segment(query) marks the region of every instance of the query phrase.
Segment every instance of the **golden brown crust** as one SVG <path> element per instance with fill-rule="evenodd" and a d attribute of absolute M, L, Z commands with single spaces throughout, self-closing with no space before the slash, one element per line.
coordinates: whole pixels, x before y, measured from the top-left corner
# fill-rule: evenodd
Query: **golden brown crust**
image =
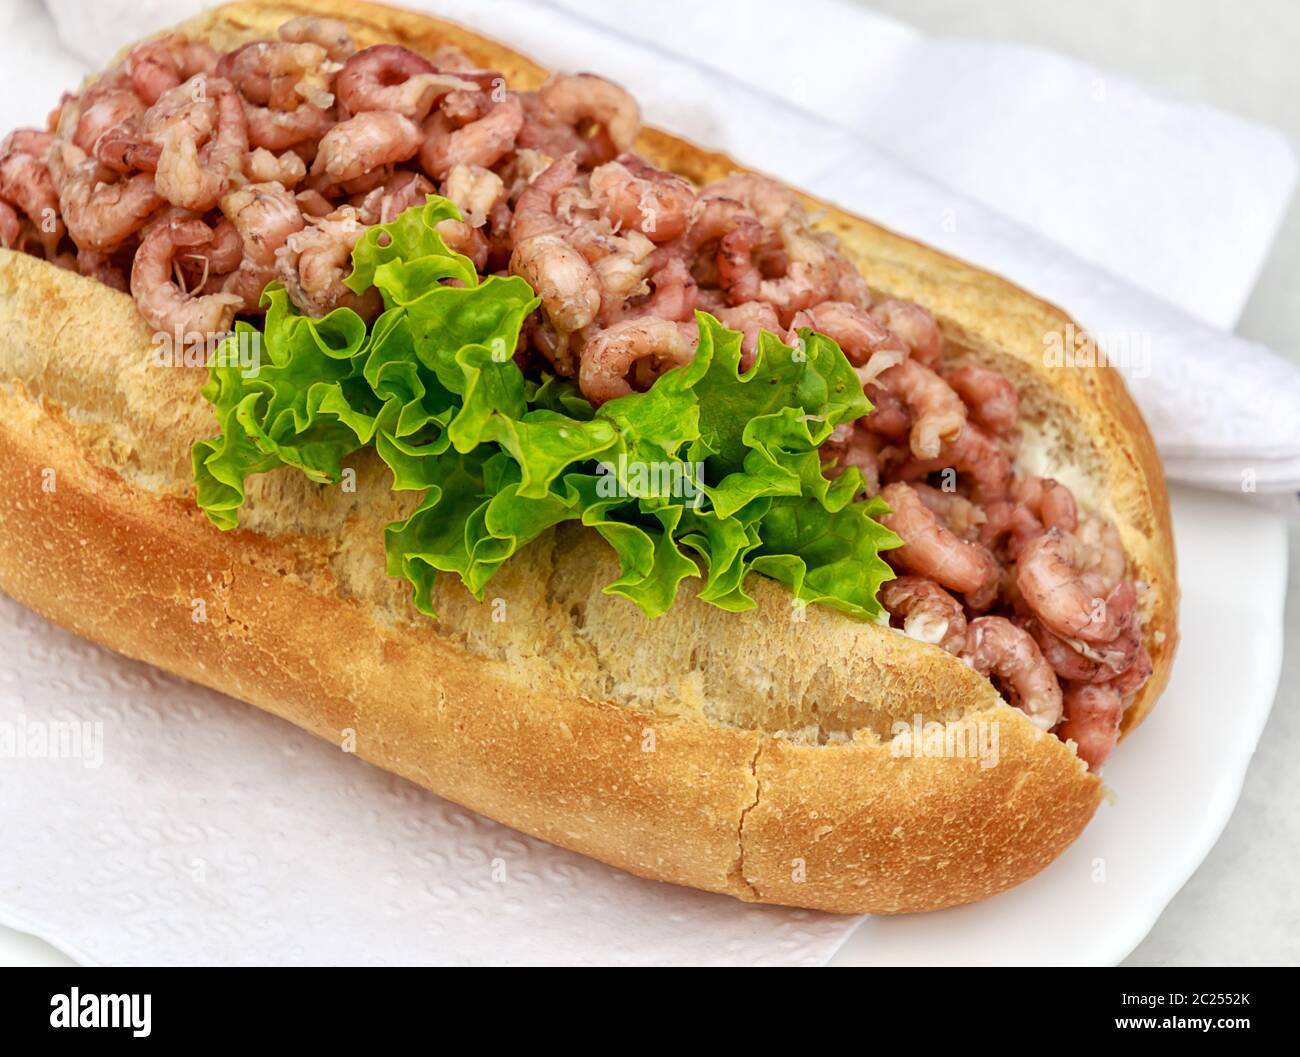
<path fill-rule="evenodd" d="M 274 473 L 253 483 L 242 531 L 220 534 L 196 511 L 189 493 L 188 445 L 215 427 L 197 392 L 203 372 L 151 365 L 148 336 L 128 297 L 25 256 L 0 253 L 0 475 L 0 588 L 81 634 L 267 709 L 339 745 L 355 732 L 357 754 L 503 823 L 642 875 L 754 899 L 843 912 L 924 910 L 971 901 L 1020 883 L 1054 859 L 1088 823 L 1102 792 L 1071 751 L 999 700 L 991 685 L 942 651 L 820 609 L 794 614 L 778 585 L 757 583 L 758 611 L 727 615 L 688 598 L 652 625 L 627 603 L 600 593 L 612 564 L 598 539 L 564 530 L 538 541 L 492 581 L 498 607 L 476 604 L 453 584 L 439 586 L 440 624 L 419 617 L 383 570 L 381 525 L 403 510 L 374 460 L 358 459 L 355 495 Z M 1151 585 L 1142 603 L 1157 674 L 1126 717 L 1126 730 L 1142 719 L 1166 681 L 1175 643 L 1176 590 L 1167 498 L 1151 438 L 1115 372 L 1045 367 L 1042 346 L 1069 318 L 1004 281 L 829 206 L 826 219 L 875 289 L 931 307 L 958 353 L 994 363 L 1016 377 L 1032 419 L 1027 457 L 1065 478 L 1084 501 L 1116 518 L 1136 575 Z M 501 46 L 438 20 L 365 3 L 234 3 L 187 25 L 225 48 L 307 11 L 348 21 L 361 45 L 395 39 L 421 51 L 451 42 L 522 88 L 540 84 L 546 71 Z M 902 756 L 892 731 L 915 717 L 939 732 L 996 735 L 995 758 Z M 737 168 L 726 158 L 648 129 L 638 149 L 699 182 Z"/>

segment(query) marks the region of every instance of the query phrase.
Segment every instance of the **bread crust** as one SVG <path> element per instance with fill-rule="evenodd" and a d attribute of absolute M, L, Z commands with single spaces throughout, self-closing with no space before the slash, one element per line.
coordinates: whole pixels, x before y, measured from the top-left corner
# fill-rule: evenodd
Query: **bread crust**
<path fill-rule="evenodd" d="M 929 910 L 984 898 L 1033 876 L 1074 840 L 1095 811 L 1103 789 L 1067 746 L 1003 703 L 990 683 L 941 650 L 816 607 L 794 613 L 782 587 L 756 577 L 757 611 L 727 615 L 688 597 L 652 624 L 628 603 L 600 593 L 615 567 L 598 538 L 565 529 L 538 540 L 492 580 L 495 605 L 478 605 L 450 582 L 438 587 L 439 624 L 418 615 L 383 569 L 381 524 L 403 512 L 376 459 L 358 458 L 355 494 L 277 472 L 253 483 L 242 530 L 219 533 L 193 505 L 188 446 L 216 429 L 195 368 L 153 366 L 149 336 L 129 297 L 33 258 L 0 251 L 0 516 L 0 588 L 58 623 L 114 649 L 248 701 L 490 818 L 637 874 L 755 900 L 845 913 Z M 1027 457 L 1067 480 L 1084 504 L 1115 518 L 1136 576 L 1149 585 L 1141 603 L 1155 674 L 1126 714 L 1125 733 L 1146 715 L 1167 680 L 1176 641 L 1177 592 L 1167 496 L 1152 440 L 1117 374 L 1108 368 L 1054 370 L 1043 363 L 1044 336 L 1064 333 L 1069 317 L 1004 281 L 823 203 L 814 202 L 876 291 L 918 301 L 934 311 L 957 354 L 993 364 L 1014 376 L 1029 412 Z M 226 48 L 306 12 L 344 20 L 361 45 L 392 39 L 422 51 L 451 42 L 519 88 L 539 85 L 547 71 L 504 47 L 441 20 L 367 3 L 232 3 L 180 27 Z M 996 730 L 996 765 L 975 756 L 900 755 L 893 725 L 918 722 L 939 734 Z M 702 183 L 739 168 L 726 157 L 647 128 L 637 148 L 655 161 Z"/>

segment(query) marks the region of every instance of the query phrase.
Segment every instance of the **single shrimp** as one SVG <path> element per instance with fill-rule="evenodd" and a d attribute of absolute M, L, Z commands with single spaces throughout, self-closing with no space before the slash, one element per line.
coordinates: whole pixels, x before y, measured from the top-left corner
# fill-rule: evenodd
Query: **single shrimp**
<path fill-rule="evenodd" d="M 1017 390 L 1008 378 L 998 371 L 973 365 L 964 365 L 942 373 L 943 378 L 965 403 L 972 421 L 995 436 L 1009 436 L 1014 429 L 1018 418 L 1019 403 Z"/>
<path fill-rule="evenodd" d="M 696 198 L 694 189 L 684 178 L 655 168 L 636 155 L 627 154 L 612 162 L 596 167 L 590 175 L 590 190 L 603 214 L 623 230 L 638 230 L 658 244 L 678 239 L 685 233 Z"/>
<path fill-rule="evenodd" d="M 783 321 L 791 320 L 795 314 L 824 300 L 828 290 L 834 286 L 838 256 L 828 243 L 827 237 L 809 228 L 801 212 L 787 217 L 781 229 L 781 242 L 786 262 L 785 274 L 779 277 L 762 279 L 758 297 L 774 305 Z"/>
<path fill-rule="evenodd" d="M 981 530 L 986 521 L 986 513 L 980 506 L 956 491 L 945 491 L 916 481 L 911 486 L 923 503 L 942 520 L 949 529 L 968 542 L 979 542 Z"/>
<path fill-rule="evenodd" d="M 435 193 L 435 187 L 420 174 L 412 172 L 400 172 L 365 194 L 357 205 L 359 219 L 366 224 L 387 223 L 411 207 L 425 204 L 428 195 Z"/>
<path fill-rule="evenodd" d="M 1046 528 L 1056 528 L 1073 533 L 1078 527 L 1078 516 L 1076 500 L 1070 490 L 1055 479 L 1035 476 L 1016 478 L 1012 483 L 1010 490 L 1012 498 L 1023 506 Z"/>
<path fill-rule="evenodd" d="M 282 41 L 258 41 L 243 45 L 221 57 L 215 68 L 215 76 L 230 81 L 248 102 L 278 111 L 291 111 L 304 101 L 326 108 L 334 104 L 326 50 L 315 43 L 294 43 Z"/>
<path fill-rule="evenodd" d="M 153 175 L 142 173 L 110 183 L 114 174 L 70 143 L 56 141 L 49 154 L 49 169 L 58 193 L 60 210 L 69 234 L 80 248 L 109 252 L 144 226 L 165 201 L 155 188 Z"/>
<path fill-rule="evenodd" d="M 860 420 L 864 428 L 880 436 L 896 442 L 905 441 L 910 431 L 912 420 L 910 414 L 900 398 L 891 390 L 877 384 L 872 383 L 865 386 L 864 391 L 874 409 Z"/>
<path fill-rule="evenodd" d="M 224 292 L 196 296 L 181 289 L 172 276 L 178 251 L 204 246 L 212 241 L 213 231 L 199 219 L 177 219 L 154 225 L 144 237 L 135 255 L 130 282 L 131 293 L 142 316 L 157 332 L 177 335 L 186 345 L 198 341 L 208 341 L 230 329 L 240 298 Z"/>
<path fill-rule="evenodd" d="M 875 320 L 864 310 L 851 303 L 836 301 L 824 301 L 795 315 L 790 328 L 808 327 L 831 338 L 854 366 L 858 369 L 858 377 L 864 386 L 874 383 L 883 372 L 902 363 L 907 358 L 907 348 L 899 338 Z"/>
<path fill-rule="evenodd" d="M 77 269 L 80 274 L 94 279 L 122 292 L 129 292 L 129 282 L 124 272 L 113 260 L 111 256 L 94 251 L 81 249 L 77 253 Z"/>
<path fill-rule="evenodd" d="M 713 198 L 730 199 L 739 202 L 759 220 L 765 232 L 776 236 L 791 215 L 801 218 L 803 211 L 798 198 L 792 191 L 768 177 L 750 173 L 733 173 L 705 186 L 700 193 L 700 200 L 706 203 Z"/>
<path fill-rule="evenodd" d="M 1051 730 L 1062 717 L 1062 688 L 1031 635 L 1005 618 L 996 616 L 983 616 L 970 621 L 967 630 L 966 644 L 958 656 L 980 674 L 997 682 L 1009 696 L 1012 704 L 1022 709 L 1035 725 L 1045 731 Z"/>
<path fill-rule="evenodd" d="M 940 455 L 944 442 L 955 440 L 966 427 L 966 408 L 958 396 L 935 372 L 914 359 L 907 359 L 879 374 L 879 384 L 897 394 L 912 418 L 908 445 L 917 459 L 934 459 Z"/>
<path fill-rule="evenodd" d="M 509 267 L 510 273 L 522 276 L 538 293 L 548 320 L 563 337 L 592 324 L 601 306 L 601 284 L 588 260 L 565 239 L 566 227 L 555 215 L 555 199 L 558 192 L 572 181 L 577 171 L 576 159 L 571 156 L 558 160 L 536 178 L 520 196 L 509 228 L 514 245 Z"/>
<path fill-rule="evenodd" d="M 256 148 L 246 155 L 243 162 L 243 173 L 252 183 L 278 183 L 289 190 L 295 188 L 306 177 L 306 164 L 299 155 L 288 149 L 278 156 L 263 148 Z"/>
<path fill-rule="evenodd" d="M 355 209 L 345 205 L 324 218 L 312 217 L 304 229 L 290 235 L 276 254 L 277 273 L 284 283 L 291 300 L 303 312 L 317 318 L 340 306 L 352 307 L 365 317 L 373 316 L 382 305 L 373 287 L 365 295 L 357 296 L 342 283 L 351 270 L 351 252 L 367 229 L 358 219 Z"/>
<path fill-rule="evenodd" d="M 22 225 L 18 212 L 8 203 L 0 198 L 0 245 L 7 249 L 18 249 L 22 240 Z"/>
<path fill-rule="evenodd" d="M 656 373 L 689 362 L 693 358 L 698 340 L 697 327 L 692 323 L 681 323 L 649 317 L 644 317 L 619 323 L 596 334 L 582 350 L 579 372 L 579 386 L 588 400 L 597 406 L 633 391 L 626 376 L 641 362 L 647 361 Z"/>
<path fill-rule="evenodd" d="M 830 477 L 837 477 L 850 467 L 856 468 L 861 472 L 864 484 L 862 494 L 868 497 L 876 495 L 880 489 L 880 440 L 875 436 L 851 422 L 838 425 L 819 450 L 824 472 Z"/>
<path fill-rule="evenodd" d="M 418 122 L 427 116 L 437 99 L 454 90 L 478 91 L 478 85 L 461 77 L 440 72 L 427 59 L 398 44 L 380 44 L 358 51 L 349 57 L 335 78 L 334 87 L 339 103 L 352 114 L 370 111 L 389 111 Z"/>
<path fill-rule="evenodd" d="M 277 35 L 281 40 L 292 43 L 309 43 L 317 45 L 324 49 L 329 59 L 340 62 L 345 60 L 355 52 L 355 45 L 346 25 L 341 21 L 315 16 L 298 16 L 287 21 L 278 27 Z"/>
<path fill-rule="evenodd" d="M 933 316 L 922 307 L 912 302 L 896 299 L 887 299 L 871 306 L 870 311 L 872 317 L 900 337 L 908 347 L 913 358 L 932 371 L 937 370 L 943 346 L 942 332 Z"/>
<path fill-rule="evenodd" d="M 1077 538 L 1057 528 L 1051 528 L 1030 541 L 1021 552 L 1016 566 L 1016 585 L 1027 605 L 1043 624 L 1062 637 L 1092 643 L 1111 643 L 1130 627 L 1135 615 L 1136 592 L 1131 582 L 1122 580 L 1112 585 L 1101 576 L 1084 568 L 1085 556 Z"/>
<path fill-rule="evenodd" d="M 693 255 L 708 244 L 717 243 L 715 259 L 718 283 L 731 305 L 739 305 L 759 300 L 763 276 L 753 257 L 764 237 L 763 225 L 745 204 L 736 199 L 714 195 L 698 199 L 692 211 L 689 229 L 685 237 L 687 247 Z"/>
<path fill-rule="evenodd" d="M 331 110 L 315 104 L 305 102 L 291 110 L 276 110 L 244 101 L 250 147 L 279 152 L 318 140 L 328 132 L 335 123 Z"/>
<path fill-rule="evenodd" d="M 506 94 L 501 100 L 492 103 L 483 115 L 458 127 L 445 110 L 435 111 L 425 123 L 423 129 L 424 140 L 420 150 L 420 165 L 429 176 L 442 181 L 456 164 L 490 169 L 511 151 L 524 120 L 522 105 L 517 94 Z"/>
<path fill-rule="evenodd" d="M 1071 640 L 1057 635 L 1036 619 L 1028 618 L 1024 623 L 1025 628 L 1033 635 L 1052 667 L 1062 679 L 1080 682 L 1105 682 L 1113 680 L 1130 670 L 1142 649 L 1139 626 L 1135 622 L 1110 644 L 1090 644 L 1077 639 Z"/>
<path fill-rule="evenodd" d="M 1120 693 L 1110 684 L 1077 684 L 1066 687 L 1063 704 L 1064 720 L 1056 733 L 1062 741 L 1074 741 L 1078 758 L 1086 763 L 1090 771 L 1097 772 L 1117 743 L 1124 708 Z"/>
<path fill-rule="evenodd" d="M 901 620 L 903 630 L 911 639 L 939 646 L 951 654 L 961 653 L 966 641 L 967 621 L 961 603 L 932 580 L 915 576 L 901 576 L 882 584 L 879 595 L 880 602 L 891 614 Z"/>
<path fill-rule="evenodd" d="M 1149 653 L 1144 645 L 1140 644 L 1132 664 L 1109 683 L 1120 695 L 1126 706 L 1147 681 L 1153 672 L 1153 663 Z"/>
<path fill-rule="evenodd" d="M 222 290 L 240 298 L 240 311 L 257 312 L 265 285 L 275 279 L 277 272 L 276 254 L 292 235 L 304 229 L 305 222 L 297 199 L 278 181 L 247 185 L 224 196 L 220 204 L 222 212 L 241 239 L 242 258 L 226 278 Z"/>
<path fill-rule="evenodd" d="M 145 111 L 145 105 L 131 88 L 120 88 L 106 91 L 97 95 L 93 102 L 82 106 L 72 138 L 75 144 L 88 154 L 96 154 L 96 145 L 103 135 L 131 120 L 139 118 Z"/>
<path fill-rule="evenodd" d="M 458 164 L 449 171 L 441 192 L 459 208 L 467 224 L 476 228 L 484 226 L 493 209 L 505 196 L 504 182 L 501 177 L 489 169 L 474 165 Z"/>
<path fill-rule="evenodd" d="M 954 439 L 944 445 L 936 457 L 928 459 L 912 458 L 898 468 L 898 476 L 904 480 L 914 480 L 935 472 L 950 471 L 964 476 L 970 481 L 972 498 L 983 505 L 1006 497 L 1012 478 L 1011 461 L 996 440 L 969 422 Z"/>
<path fill-rule="evenodd" d="M 713 313 L 726 327 L 743 332 L 741 363 L 742 370 L 748 370 L 756 358 L 760 334 L 764 329 L 780 336 L 781 328 L 775 309 L 765 302 L 751 301 L 740 305 L 717 308 Z"/>
<path fill-rule="evenodd" d="M 556 74 L 538 89 L 535 98 L 542 122 L 552 130 L 557 125 L 569 131 L 572 141 L 559 153 L 577 152 L 584 167 L 591 167 L 612 160 L 630 149 L 640 129 L 640 110 L 634 98 L 620 86 L 593 74 L 585 73 L 576 75 Z M 539 146 L 524 139 L 520 142 L 525 146 Z"/>
<path fill-rule="evenodd" d="M 938 516 L 928 508 L 913 487 L 895 481 L 881 489 L 880 496 L 891 507 L 891 512 L 882 516 L 879 521 L 905 541 L 902 547 L 889 552 L 889 557 L 913 573 L 934 580 L 944 587 L 981 599 L 998 588 L 999 571 L 996 563 L 985 548 L 961 538 L 946 526 Z"/>
<path fill-rule="evenodd" d="M 354 180 L 382 167 L 407 160 L 416 154 L 421 144 L 420 128 L 413 121 L 397 113 L 388 111 L 366 111 L 336 125 L 321 139 L 318 153 L 312 168 L 312 174 L 333 184 L 341 184 Z"/>
<path fill-rule="evenodd" d="M 200 74 L 211 74 L 216 67 L 217 56 L 214 50 L 204 42 L 190 39 L 183 34 L 174 33 L 147 42 L 134 49 L 127 57 L 125 67 L 135 92 L 146 105 L 152 105 L 167 91 Z"/>
<path fill-rule="evenodd" d="M 215 127 L 210 139 L 200 146 L 203 135 L 187 121 L 176 122 L 163 133 L 155 180 L 158 193 L 174 205 L 200 213 L 212 209 L 241 174 L 243 160 L 249 149 L 248 130 L 243 105 L 230 83 L 212 77 L 207 82 L 206 90 L 215 104 Z"/>
<path fill-rule="evenodd" d="M 64 220 L 60 217 L 59 198 L 53 178 L 45 160 L 54 139 L 50 133 L 21 128 L 9 134 L 0 145 L 0 197 L 20 209 L 30 220 L 47 255 L 52 255 L 66 231 Z"/>

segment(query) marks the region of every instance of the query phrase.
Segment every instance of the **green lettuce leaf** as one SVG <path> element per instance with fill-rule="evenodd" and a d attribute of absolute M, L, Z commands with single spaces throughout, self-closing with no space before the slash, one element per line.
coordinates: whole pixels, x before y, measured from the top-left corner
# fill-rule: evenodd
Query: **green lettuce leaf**
<path fill-rule="evenodd" d="M 452 573 L 480 600 L 498 568 L 540 535 L 563 521 L 577 521 L 601 534 L 616 554 L 620 575 L 605 588 L 656 617 L 671 608 L 685 579 L 700 578 L 699 599 L 736 612 L 756 604 L 744 587 L 753 572 L 787 583 L 798 604 L 817 602 L 872 620 L 881 614 L 875 593 L 891 572 L 879 553 L 900 542 L 872 518 L 886 509 L 879 501 L 855 502 L 863 482 L 856 469 L 826 479 L 817 450 L 834 428 L 871 410 L 852 368 L 832 340 L 806 330 L 795 348 L 764 332 L 752 368 L 740 371 L 741 335 L 699 312 L 699 344 L 693 362 L 665 373 L 648 389 L 593 408 L 568 379 L 527 379 L 514 360 L 523 324 L 539 300 L 520 277 L 479 279 L 467 258 L 448 250 L 435 225 L 459 214 L 451 203 L 432 195 L 427 203 L 367 232 L 355 249 L 347 285 L 357 293 L 377 287 L 386 309 L 370 326 L 348 308 L 316 320 L 298 314 L 279 285 L 268 287 L 264 332 L 241 323 L 228 341 L 262 341 L 261 370 L 241 372 L 234 357 L 216 357 L 204 393 L 214 407 L 222 433 L 193 447 L 197 502 L 221 529 L 235 526 L 249 476 L 289 465 L 321 483 L 338 481 L 345 458 L 370 445 L 393 472 L 393 488 L 423 492 L 417 509 L 385 530 L 388 572 L 410 582 L 416 607 L 432 615 L 433 586 L 439 573 Z"/>

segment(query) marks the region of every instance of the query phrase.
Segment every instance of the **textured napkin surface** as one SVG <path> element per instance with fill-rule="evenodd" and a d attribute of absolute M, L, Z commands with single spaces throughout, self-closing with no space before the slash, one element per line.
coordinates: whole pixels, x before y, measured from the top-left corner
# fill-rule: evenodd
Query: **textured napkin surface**
<path fill-rule="evenodd" d="M 384 774 L 256 710 L 108 653 L 54 628 L 0 597 L 0 737 L 48 738 L 59 722 L 91 723 L 81 759 L 0 758 L 0 846 L 24 851 L 0 859 L 0 921 L 37 932 L 86 962 L 259 963 L 376 962 L 818 963 L 828 958 L 853 925 L 844 919 L 744 904 L 642 881 L 520 836 Z M 1166 452 L 1190 479 L 1218 477 L 1231 488 L 1244 458 L 1268 467 L 1279 482 L 1294 470 L 1297 438 L 1269 426 L 1300 403 L 1294 377 L 1276 357 L 1206 326 L 1189 297 L 1176 307 L 1106 271 L 893 158 L 909 156 L 901 124 L 883 151 L 846 127 L 856 115 L 814 99 L 773 99 L 728 76 L 571 18 L 554 8 L 499 0 L 415 4 L 484 29 L 557 68 L 597 70 L 624 81 L 642 98 L 648 118 L 1005 275 L 1061 303 L 1095 329 L 1115 328 L 1148 340 L 1152 370 L 1130 380 Z M 201 7 L 190 0 L 47 0 L 62 29 L 62 51 L 36 0 L 15 0 L 0 17 L 0 57 L 25 90 L 0 97 L 0 125 L 40 122 L 59 93 L 122 44 Z M 1099 202 L 1071 205 L 1082 227 L 1121 239 L 1127 229 Z M 1264 248 L 1248 249 L 1228 269 L 1253 276 Z M 800 53 L 812 61 L 828 43 L 803 36 Z M 878 52 L 880 80 L 894 67 Z M 834 120 L 812 118 L 807 109 L 824 108 Z M 752 15 L 746 24 L 780 27 Z M 747 47 L 771 47 L 770 35 Z M 1144 134 L 1130 119 L 1127 136 Z"/>

